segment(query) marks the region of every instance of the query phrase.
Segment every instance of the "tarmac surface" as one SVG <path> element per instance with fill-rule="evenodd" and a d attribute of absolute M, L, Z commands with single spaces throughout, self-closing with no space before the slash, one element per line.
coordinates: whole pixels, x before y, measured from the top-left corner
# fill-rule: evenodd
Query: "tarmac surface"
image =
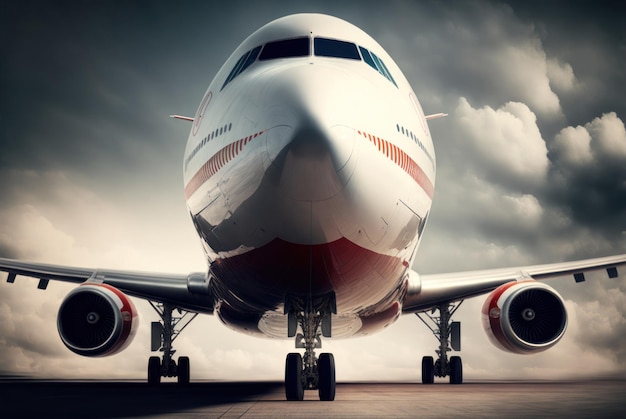
<path fill-rule="evenodd" d="M 194 382 L 183 388 L 174 383 L 165 383 L 153 388 L 142 382 L 122 381 L 113 382 L 95 381 L 46 381 L 16 378 L 0 378 L 0 418 L 38 417 L 123 418 L 141 417 L 170 418 L 250 418 L 391 417 L 431 418 L 448 417 L 538 417 L 611 418 L 626 417 L 626 381 L 614 380 L 579 382 L 483 382 L 477 381 L 459 385 L 440 383 L 425 385 L 414 383 L 338 383 L 336 400 L 332 402 L 320 402 L 316 391 L 307 391 L 303 402 L 285 402 L 283 384 L 279 382 Z"/>

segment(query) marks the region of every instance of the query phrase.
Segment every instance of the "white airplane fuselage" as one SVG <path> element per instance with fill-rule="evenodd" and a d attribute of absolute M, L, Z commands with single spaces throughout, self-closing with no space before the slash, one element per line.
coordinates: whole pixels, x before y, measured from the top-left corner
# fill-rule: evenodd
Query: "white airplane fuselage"
<path fill-rule="evenodd" d="M 211 83 L 194 118 L 185 153 L 184 180 L 187 205 L 211 265 L 210 272 L 218 302 L 216 312 L 227 325 L 244 332 L 286 339 L 285 301 L 293 297 L 305 299 L 334 294 L 336 309 L 332 325 L 333 338 L 369 333 L 394 322 L 401 313 L 408 269 L 413 262 L 431 204 L 435 180 L 435 155 L 425 116 L 411 87 L 394 61 L 373 39 L 352 24 L 324 15 L 295 15 L 273 21 L 252 34 L 233 53 Z M 296 39 L 309 43 L 309 54 L 285 57 L 270 54 L 271 42 Z M 336 46 L 358 51 L 358 59 L 333 56 Z"/>

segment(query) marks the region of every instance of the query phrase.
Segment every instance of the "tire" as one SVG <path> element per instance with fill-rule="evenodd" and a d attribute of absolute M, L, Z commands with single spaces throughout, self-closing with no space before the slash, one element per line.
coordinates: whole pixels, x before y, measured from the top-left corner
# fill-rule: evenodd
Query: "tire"
<path fill-rule="evenodd" d="M 188 357 L 181 356 L 178 360 L 177 372 L 178 384 L 181 385 L 185 385 L 189 384 L 190 380 L 190 361 Z"/>
<path fill-rule="evenodd" d="M 301 401 L 304 397 L 304 389 L 302 381 L 302 375 L 303 369 L 302 358 L 299 353 L 291 353 L 287 355 L 285 369 L 285 391 L 287 400 L 292 401 Z"/>
<path fill-rule="evenodd" d="M 336 388 L 334 355 L 330 353 L 322 353 L 318 359 L 319 387 L 319 397 L 321 401 L 333 401 L 335 398 Z"/>
<path fill-rule="evenodd" d="M 458 356 L 452 356 L 450 359 L 450 384 L 462 384 L 463 381 L 462 362 L 461 358 Z"/>
<path fill-rule="evenodd" d="M 422 377 L 422 384 L 434 384 L 434 360 L 432 356 L 424 356 L 422 359 L 422 371 L 421 369 Z"/>
<path fill-rule="evenodd" d="M 159 385 L 161 378 L 161 368 L 160 361 L 159 357 L 154 356 L 149 358 L 148 367 L 148 385 Z"/>

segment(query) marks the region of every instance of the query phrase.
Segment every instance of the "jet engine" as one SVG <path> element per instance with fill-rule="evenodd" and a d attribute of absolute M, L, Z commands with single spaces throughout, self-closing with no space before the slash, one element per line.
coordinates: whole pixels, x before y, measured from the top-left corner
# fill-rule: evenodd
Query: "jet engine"
<path fill-rule="evenodd" d="M 57 321 L 59 334 L 64 344 L 72 351 L 80 355 L 93 357 L 111 355 L 119 352 L 127 347 L 131 343 L 136 331 L 138 320 L 137 310 L 131 300 L 119 290 L 111 286 L 103 284 L 84 284 L 71 291 L 64 300 L 59 310 Z"/>
<path fill-rule="evenodd" d="M 519 282 L 511 282 L 503 285 L 496 289 L 489 295 L 482 308 L 482 316 L 483 326 L 492 343 L 499 348 L 505 351 L 522 354 L 529 354 L 543 351 L 551 347 L 561 339 L 567 326 L 567 315 L 563 300 L 555 290 L 545 284 L 532 280 Z"/>

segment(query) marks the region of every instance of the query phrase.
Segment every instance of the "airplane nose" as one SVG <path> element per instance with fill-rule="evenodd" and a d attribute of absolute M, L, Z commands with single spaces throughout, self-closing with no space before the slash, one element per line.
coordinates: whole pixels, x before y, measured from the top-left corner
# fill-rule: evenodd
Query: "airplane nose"
<path fill-rule="evenodd" d="M 353 130 L 343 126 L 335 126 L 322 130 L 317 127 L 311 127 L 301 126 L 292 131 L 287 144 L 277 156 L 272 163 L 279 171 L 279 187 L 282 193 L 292 199 L 300 201 L 319 201 L 327 199 L 340 192 L 348 181 L 351 171 L 347 164 L 351 158 L 355 140 Z"/>
<path fill-rule="evenodd" d="M 267 137 L 268 152 L 273 168 L 278 171 L 279 190 L 289 198 L 300 201 L 319 201 L 328 199 L 340 192 L 348 182 L 354 168 L 356 135 L 346 115 L 350 108 L 343 91 L 329 86 L 328 80 L 336 80 L 337 74 L 333 73 L 331 78 L 325 69 L 307 65 L 288 70 L 276 78 L 274 82 L 279 85 L 270 90 L 277 93 L 275 99 L 281 105 L 274 106 L 273 113 L 280 116 L 274 119 L 274 128 Z"/>

